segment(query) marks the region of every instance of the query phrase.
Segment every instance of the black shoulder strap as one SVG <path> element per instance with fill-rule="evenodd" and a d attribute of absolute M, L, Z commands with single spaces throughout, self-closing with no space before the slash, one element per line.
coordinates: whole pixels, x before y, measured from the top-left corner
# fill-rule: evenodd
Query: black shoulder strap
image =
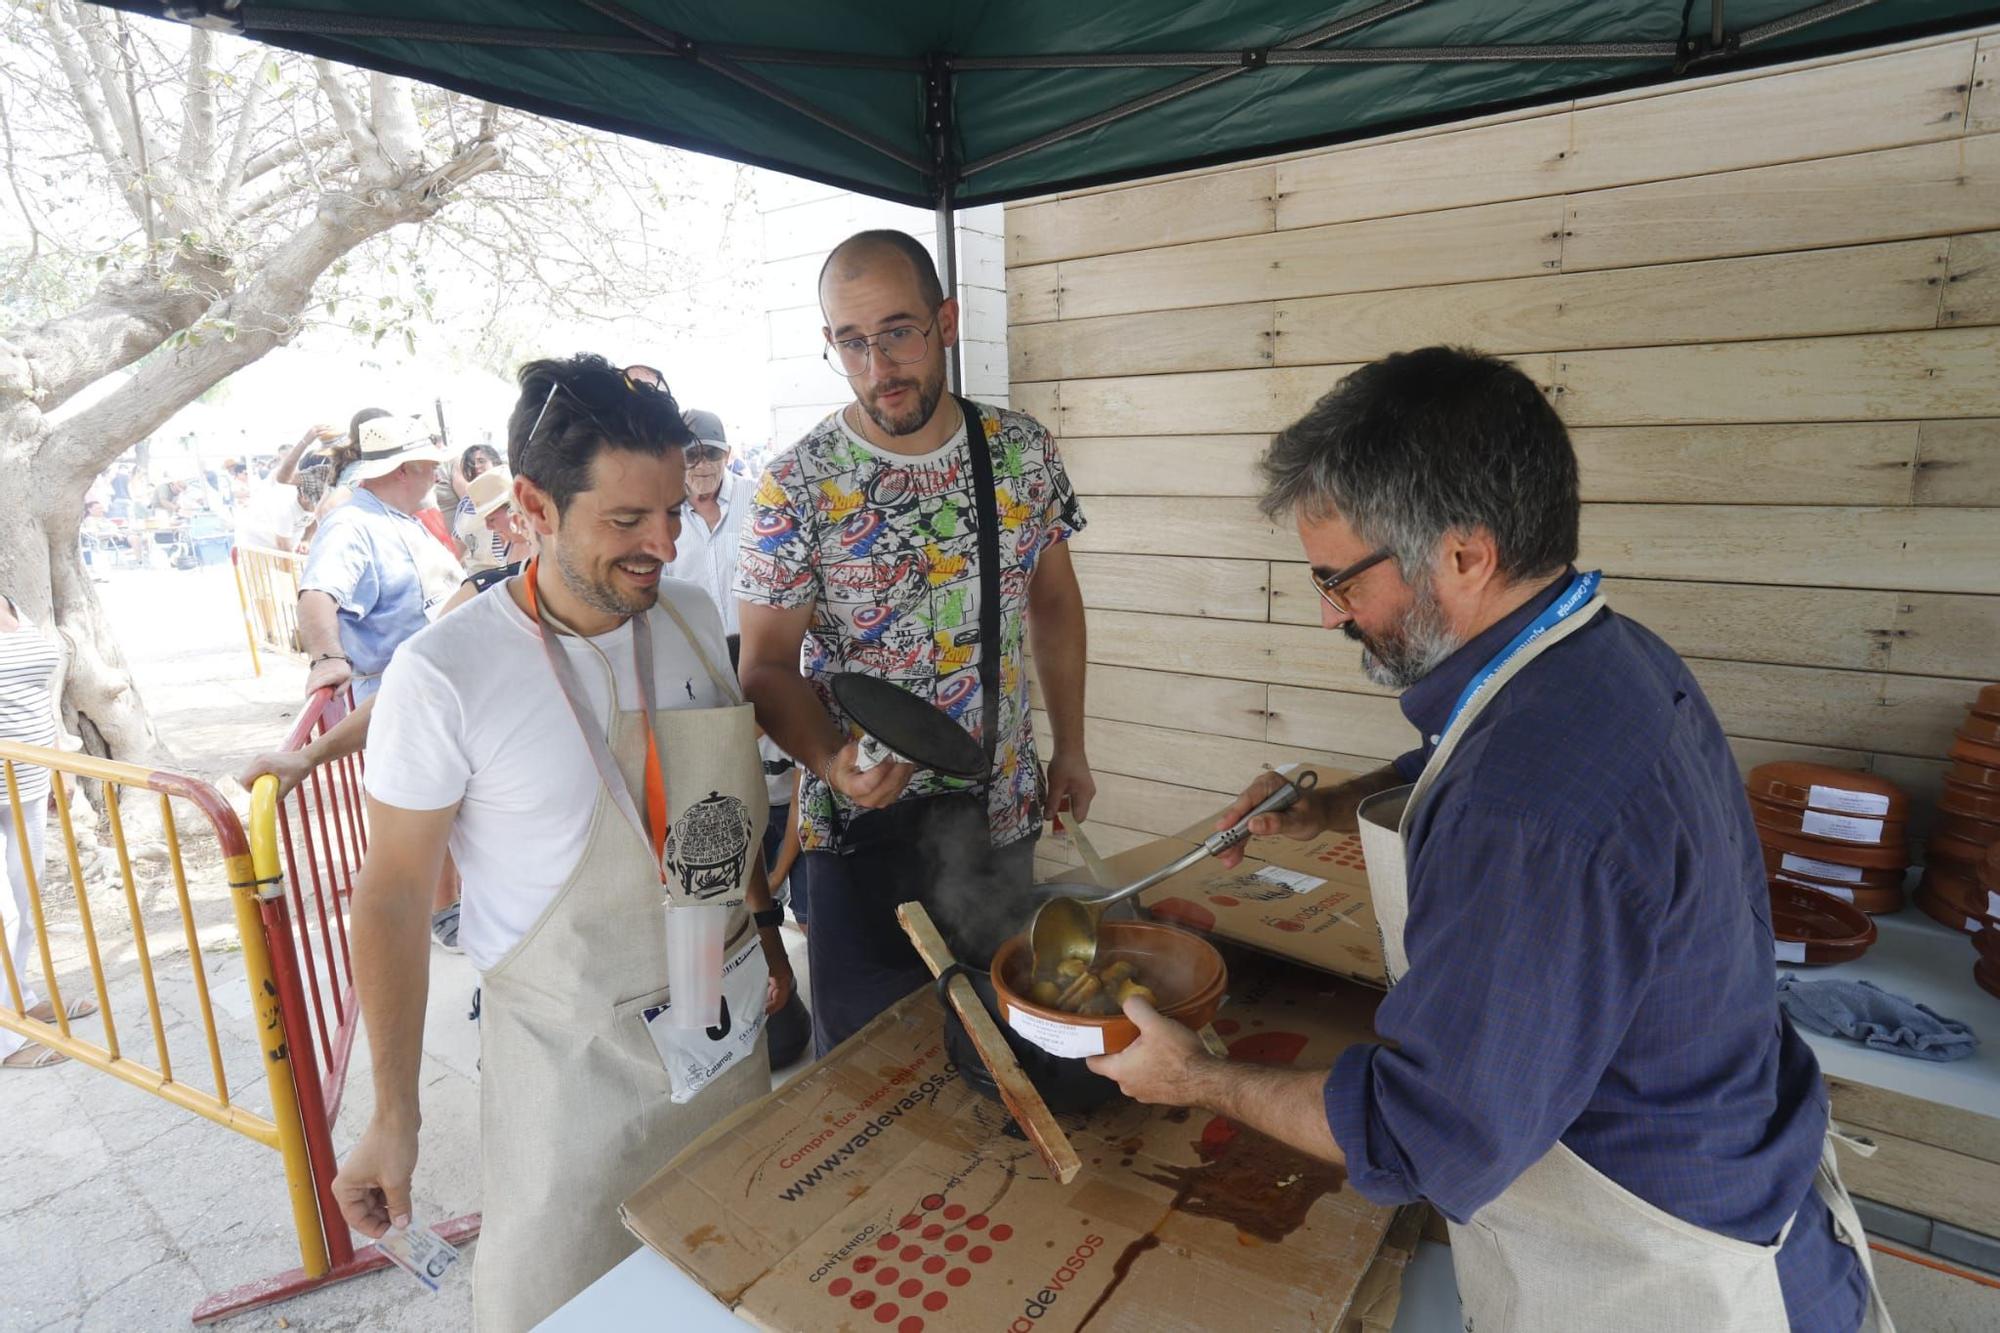
<path fill-rule="evenodd" d="M 986 755 L 987 779 L 990 783 L 999 737 L 1000 667 L 1002 650 L 1000 527 L 992 456 L 979 408 L 965 397 L 954 395 L 964 420 L 973 472 L 974 491 L 979 512 L 977 531 L 980 593 L 979 614 L 980 651 L 979 670 L 982 704 L 982 739 Z"/>

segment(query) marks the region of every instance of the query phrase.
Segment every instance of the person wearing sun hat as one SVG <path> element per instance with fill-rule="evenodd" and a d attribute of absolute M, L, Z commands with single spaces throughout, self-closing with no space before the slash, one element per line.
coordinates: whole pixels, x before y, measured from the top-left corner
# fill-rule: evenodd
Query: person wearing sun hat
<path fill-rule="evenodd" d="M 464 575 L 415 516 L 447 455 L 419 417 L 384 415 L 361 422 L 336 463 L 355 490 L 351 499 L 324 519 L 300 582 L 299 623 L 310 668 L 305 691 L 351 683 L 357 704 L 373 694 L 395 648 L 429 623 Z"/>

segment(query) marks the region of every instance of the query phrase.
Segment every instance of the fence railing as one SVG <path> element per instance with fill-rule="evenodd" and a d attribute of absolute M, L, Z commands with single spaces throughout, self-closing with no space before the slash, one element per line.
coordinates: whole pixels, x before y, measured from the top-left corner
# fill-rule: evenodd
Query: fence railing
<path fill-rule="evenodd" d="M 260 650 L 281 655 L 296 655 L 303 652 L 297 617 L 299 582 L 306 558 L 301 554 L 239 543 L 230 551 L 254 672 L 261 675 Z"/>

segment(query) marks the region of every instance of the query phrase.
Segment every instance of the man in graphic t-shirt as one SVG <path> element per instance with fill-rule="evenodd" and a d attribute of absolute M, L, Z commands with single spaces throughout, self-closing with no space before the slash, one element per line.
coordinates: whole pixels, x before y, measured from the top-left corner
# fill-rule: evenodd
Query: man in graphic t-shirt
<path fill-rule="evenodd" d="M 974 421 L 945 390 L 945 351 L 957 341 L 958 313 L 921 244 L 899 231 L 869 231 L 847 239 L 827 259 L 820 282 L 827 364 L 849 382 L 855 398 L 769 464 L 744 520 L 737 574 L 744 688 L 764 729 L 802 765 L 801 856 L 793 873 L 809 884 L 815 1050 L 823 1054 L 929 977 L 892 915 L 897 901 L 926 900 L 950 935 L 973 907 L 1004 923 L 1025 913 L 1034 842 L 1045 812 L 1065 810 L 1086 818 L 1094 789 L 1082 736 L 1085 631 L 1082 601 L 1066 542 L 1085 522 L 1050 433 L 1029 415 L 972 403 Z M 856 736 L 834 706 L 827 679 L 843 671 L 884 678 L 926 700 L 985 743 L 981 656 L 990 648 L 998 701 L 987 777 L 968 785 L 894 759 L 865 768 Z M 982 644 L 979 514 L 973 447 L 991 458 L 998 531 L 999 644 Z M 1031 645 L 1052 731 L 1044 793 L 1031 720 L 1024 648 Z"/>

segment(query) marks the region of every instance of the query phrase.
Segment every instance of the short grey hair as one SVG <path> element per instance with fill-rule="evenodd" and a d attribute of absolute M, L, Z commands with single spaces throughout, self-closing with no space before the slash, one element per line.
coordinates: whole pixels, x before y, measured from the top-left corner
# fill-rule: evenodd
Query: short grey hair
<path fill-rule="evenodd" d="M 1575 454 L 1565 428 L 1539 388 L 1515 366 L 1467 349 L 1439 346 L 1395 354 L 1351 372 L 1297 421 L 1276 436 L 1259 465 L 1266 489 L 1259 506 L 1269 518 L 1298 510 L 1309 518 L 1341 517 L 1365 541 L 1396 554 L 1405 578 L 1414 584 L 1426 576 L 1438 543 L 1447 532 L 1485 528 L 1494 535 L 1502 573 L 1512 582 L 1556 572 L 1577 558 L 1580 494 Z"/>

